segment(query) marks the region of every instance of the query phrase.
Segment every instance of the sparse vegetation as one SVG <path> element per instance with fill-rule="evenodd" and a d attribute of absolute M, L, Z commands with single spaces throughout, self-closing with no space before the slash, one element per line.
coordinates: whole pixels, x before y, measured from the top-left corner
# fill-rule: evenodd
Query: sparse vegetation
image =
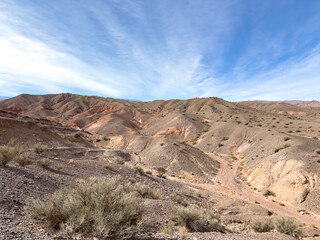
<path fill-rule="evenodd" d="M 79 132 L 76 133 L 72 136 L 75 138 L 79 138 L 83 135 Z"/>
<path fill-rule="evenodd" d="M 134 168 L 134 172 L 137 173 L 141 174 L 140 175 L 144 173 L 144 171 L 141 167 L 137 166 Z"/>
<path fill-rule="evenodd" d="M 274 224 L 270 221 L 256 221 L 251 224 L 251 228 L 256 232 L 260 232 L 258 233 L 265 232 L 269 232 L 273 230 L 274 228 Z"/>
<path fill-rule="evenodd" d="M 174 230 L 172 226 L 170 225 L 166 225 L 162 227 L 161 226 L 160 233 L 167 234 L 169 234 L 170 235 L 174 233 Z"/>
<path fill-rule="evenodd" d="M 98 179 L 82 184 L 76 189 L 62 189 L 50 195 L 45 200 L 30 200 L 26 207 L 34 218 L 44 223 L 51 229 L 60 230 L 62 228 L 81 233 L 87 237 L 97 237 L 103 239 L 122 239 L 132 235 L 138 231 L 138 224 L 140 221 L 143 213 L 138 194 L 136 194 L 136 190 L 131 185 L 123 184 L 118 176 L 110 179 Z"/>
<path fill-rule="evenodd" d="M 158 167 L 157 169 L 158 175 L 158 177 L 162 177 L 166 172 L 166 169 L 162 167 Z"/>
<path fill-rule="evenodd" d="M 142 198 L 155 199 L 159 199 L 161 195 L 161 192 L 158 190 L 152 189 L 147 186 L 147 185 L 139 183 L 136 183 L 130 186 L 132 190 L 133 191 L 137 192 Z"/>
<path fill-rule="evenodd" d="M 287 217 L 282 217 L 280 218 L 275 220 L 274 223 L 276 230 L 281 233 L 286 234 L 293 235 L 297 235 L 301 234 L 301 228 L 300 230 L 301 225 L 295 221 Z"/>
<path fill-rule="evenodd" d="M 284 145 L 279 147 L 275 149 L 274 148 L 274 153 L 280 152 L 279 151 L 284 149 L 290 147 L 290 144 L 284 144 Z"/>
<path fill-rule="evenodd" d="M 47 146 L 40 143 L 37 143 L 33 145 L 32 150 L 33 152 L 40 155 L 41 154 L 48 148 Z"/>
<path fill-rule="evenodd" d="M 191 206 L 183 207 L 179 207 L 175 213 L 174 214 L 173 220 L 179 225 L 185 227 L 190 231 L 195 232 L 212 232 L 216 231 L 221 232 L 225 232 L 225 227 L 221 225 L 218 217 L 207 210 L 206 209 L 197 207 L 193 205 L 189 205 Z"/>
<path fill-rule="evenodd" d="M 189 205 L 187 201 L 185 201 L 185 199 L 180 196 L 176 194 L 171 194 L 169 197 L 172 201 L 181 205 L 185 207 Z"/>
<path fill-rule="evenodd" d="M 21 151 L 19 147 L 13 147 L 5 146 L 1 146 L 0 149 L 0 166 L 4 166 L 11 161 L 19 157 L 21 153 Z"/>
<path fill-rule="evenodd" d="M 264 189 L 263 196 L 267 197 L 268 196 L 275 196 L 275 193 L 272 191 L 268 189 L 266 189 L 265 191 Z"/>
<path fill-rule="evenodd" d="M 24 167 L 24 166 L 32 164 L 32 162 L 29 157 L 22 155 L 20 155 L 16 157 L 15 160 L 15 161 L 17 164 L 18 165 L 22 167 Z"/>
<path fill-rule="evenodd" d="M 43 168 L 46 168 L 50 166 L 51 165 L 51 161 L 48 159 L 45 158 L 37 161 L 37 165 Z"/>
<path fill-rule="evenodd" d="M 289 137 L 284 137 L 283 141 L 284 139 L 284 141 L 288 141 L 292 139 Z"/>

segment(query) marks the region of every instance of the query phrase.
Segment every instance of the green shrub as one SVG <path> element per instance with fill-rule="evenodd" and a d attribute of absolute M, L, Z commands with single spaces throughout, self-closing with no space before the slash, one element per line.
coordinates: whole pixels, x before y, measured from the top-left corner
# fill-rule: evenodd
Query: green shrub
<path fill-rule="evenodd" d="M 1 146 L 0 149 L 0 166 L 4 166 L 9 162 L 17 158 L 21 153 L 21 149 L 18 147 Z"/>
<path fill-rule="evenodd" d="M 189 205 L 191 206 L 183 207 L 179 207 L 175 213 L 173 219 L 175 222 L 181 226 L 186 227 L 189 231 L 196 232 L 214 232 L 218 231 L 221 232 L 225 232 L 225 228 L 220 224 L 220 222 L 219 218 L 207 210 L 202 208 L 199 208 L 193 205 Z"/>
<path fill-rule="evenodd" d="M 76 189 L 61 189 L 50 195 L 43 200 L 30 200 L 27 205 L 27 209 L 35 219 L 45 223 L 49 228 L 57 230 L 66 229 L 71 232 L 76 232 L 80 233 L 85 237 L 96 237 L 100 239 L 123 239 L 131 236 L 138 231 L 138 224 L 142 217 L 143 212 L 139 197 L 130 185 L 122 183 L 120 177 L 114 177 L 110 179 L 100 178 L 82 184 Z"/>
<path fill-rule="evenodd" d="M 257 221 L 251 224 L 251 228 L 256 232 L 269 232 L 274 229 L 274 224 L 270 221 Z"/>
<path fill-rule="evenodd" d="M 40 155 L 41 154 L 48 148 L 47 146 L 40 143 L 37 143 L 33 145 L 32 150 L 33 152 Z"/>
<path fill-rule="evenodd" d="M 301 225 L 295 221 L 287 217 L 282 217 L 280 218 L 275 220 L 274 223 L 276 230 L 281 233 L 292 235 L 297 235 L 301 234 Z"/>

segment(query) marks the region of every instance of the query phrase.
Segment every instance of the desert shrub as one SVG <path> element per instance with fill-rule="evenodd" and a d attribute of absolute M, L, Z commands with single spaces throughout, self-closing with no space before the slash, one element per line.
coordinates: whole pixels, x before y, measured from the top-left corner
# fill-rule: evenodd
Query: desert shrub
<path fill-rule="evenodd" d="M 221 147 L 225 145 L 221 143 L 220 143 L 219 142 L 218 147 Z"/>
<path fill-rule="evenodd" d="M 223 136 L 222 141 L 225 141 L 229 139 L 229 137 L 224 137 Z"/>
<path fill-rule="evenodd" d="M 170 235 L 174 233 L 174 230 L 172 226 L 170 225 L 166 225 L 162 227 L 161 226 L 160 233 L 167 234 L 169 234 Z"/>
<path fill-rule="evenodd" d="M 41 125 L 38 127 L 42 130 L 47 130 L 49 126 L 47 125 Z"/>
<path fill-rule="evenodd" d="M 315 150 L 316 154 L 320 154 L 320 149 L 316 149 L 318 150 Z"/>
<path fill-rule="evenodd" d="M 280 218 L 275 220 L 274 223 L 276 230 L 281 233 L 292 235 L 299 235 L 301 232 L 301 228 L 300 230 L 301 225 L 295 221 L 287 217 L 282 217 Z"/>
<path fill-rule="evenodd" d="M 28 157 L 23 155 L 20 155 L 16 157 L 15 160 L 15 161 L 17 164 L 18 165 L 23 167 L 24 166 L 32 164 L 32 162 Z"/>
<path fill-rule="evenodd" d="M 256 232 L 269 232 L 274 229 L 274 224 L 270 221 L 255 221 L 255 222 L 251 224 L 251 228 Z"/>
<path fill-rule="evenodd" d="M 284 137 L 283 141 L 284 139 L 284 141 L 288 141 L 292 138 L 288 137 Z"/>
<path fill-rule="evenodd" d="M 50 166 L 51 164 L 50 160 L 49 160 L 45 158 L 37 161 L 37 165 L 43 168 L 46 168 Z"/>
<path fill-rule="evenodd" d="M 117 156 L 113 156 L 112 158 L 111 156 L 111 162 L 122 165 L 125 163 L 125 159 L 121 157 Z"/>
<path fill-rule="evenodd" d="M 76 133 L 72 136 L 75 138 L 80 138 L 82 134 L 79 132 Z"/>
<path fill-rule="evenodd" d="M 268 189 L 266 189 L 265 191 L 264 189 L 263 196 L 267 197 L 268 196 L 275 196 L 275 193 L 272 191 Z"/>
<path fill-rule="evenodd" d="M 33 145 L 32 150 L 33 152 L 40 155 L 41 154 L 47 149 L 47 146 L 40 143 L 37 143 Z"/>
<path fill-rule="evenodd" d="M 142 198 L 155 199 L 159 199 L 161 195 L 161 192 L 158 190 L 153 189 L 148 186 L 144 184 L 138 183 L 134 183 L 136 184 L 132 184 L 131 187 L 132 191 L 134 191 L 138 193 Z"/>
<path fill-rule="evenodd" d="M 214 232 L 218 231 L 221 232 L 225 232 L 225 228 L 220 224 L 220 222 L 219 218 L 207 210 L 203 208 L 199 208 L 193 205 L 189 205 L 191 206 L 183 207 L 179 207 L 175 213 L 174 214 L 173 220 L 179 225 L 185 227 L 190 231 L 195 232 Z"/>
<path fill-rule="evenodd" d="M 139 197 L 130 185 L 122 183 L 120 177 L 114 177 L 110 179 L 100 178 L 83 183 L 76 189 L 61 189 L 50 195 L 45 200 L 30 200 L 27 205 L 27 208 L 35 219 L 46 223 L 49 228 L 57 230 L 64 228 L 72 232 L 77 232 L 89 237 L 96 237 L 100 239 L 123 239 L 132 235 L 138 231 L 138 224 L 142 217 L 143 212 Z"/>
<path fill-rule="evenodd" d="M 112 166 L 108 164 L 104 165 L 104 168 L 108 170 L 113 171 L 114 170 Z"/>
<path fill-rule="evenodd" d="M 279 151 L 284 149 L 290 147 L 290 144 L 284 144 L 284 145 L 279 147 L 275 149 L 274 148 L 274 153 L 280 152 Z"/>
<path fill-rule="evenodd" d="M 157 168 L 158 176 L 161 177 L 166 173 L 166 169 L 162 167 L 159 167 Z"/>
<path fill-rule="evenodd" d="M 134 168 L 134 172 L 140 174 L 140 175 L 144 173 L 144 171 L 141 167 L 137 166 Z"/>
<path fill-rule="evenodd" d="M 4 146 L 0 147 L 0 166 L 4 166 L 9 162 L 15 159 L 19 156 L 20 156 L 21 152 L 20 148 L 19 147 L 15 147 Z"/>
<path fill-rule="evenodd" d="M 185 199 L 180 196 L 176 194 L 171 194 L 169 197 L 172 201 L 177 203 L 185 207 L 188 206 L 188 202 L 184 200 Z"/>

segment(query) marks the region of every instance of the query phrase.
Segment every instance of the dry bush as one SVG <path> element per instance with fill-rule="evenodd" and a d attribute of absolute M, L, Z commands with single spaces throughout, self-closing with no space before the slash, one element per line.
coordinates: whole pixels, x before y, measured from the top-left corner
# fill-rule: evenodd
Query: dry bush
<path fill-rule="evenodd" d="M 140 175 L 145 173 L 144 172 L 144 171 L 141 167 L 137 166 L 135 168 L 134 166 L 134 171 L 135 173 L 139 173 Z"/>
<path fill-rule="evenodd" d="M 165 174 L 167 170 L 166 169 L 162 167 L 159 167 L 156 169 L 158 173 L 158 175 L 156 176 L 161 177 Z"/>
<path fill-rule="evenodd" d="M 21 152 L 21 149 L 19 147 L 15 147 L 4 146 L 0 147 L 0 166 L 4 166 L 9 162 L 16 159 L 16 158 L 20 156 Z"/>
<path fill-rule="evenodd" d="M 169 196 L 170 200 L 172 200 L 174 202 L 179 204 L 185 207 L 189 206 L 188 205 L 188 203 L 189 202 L 185 201 L 185 199 L 180 196 L 176 194 L 172 194 Z"/>
<path fill-rule="evenodd" d="M 167 234 L 169 234 L 170 235 L 174 233 L 174 230 L 172 226 L 170 225 L 166 225 L 162 227 L 161 226 L 160 233 Z"/>
<path fill-rule="evenodd" d="M 268 196 L 275 196 L 275 193 L 272 191 L 268 189 L 266 189 L 265 191 L 264 189 L 263 196 L 267 197 Z"/>
<path fill-rule="evenodd" d="M 37 143 L 32 146 L 32 151 L 35 153 L 40 155 L 41 154 L 48 148 L 47 146 L 40 143 Z"/>
<path fill-rule="evenodd" d="M 275 220 L 274 223 L 276 230 L 281 233 L 292 235 L 297 235 L 301 234 L 301 225 L 297 222 L 287 217 L 282 217 L 280 218 Z"/>
<path fill-rule="evenodd" d="M 203 208 L 199 208 L 193 205 L 189 205 L 191 206 L 183 207 L 179 207 L 175 213 L 173 219 L 178 225 L 185 227 L 190 231 L 195 232 L 225 232 L 225 228 L 220 223 L 220 222 L 219 218 L 207 210 Z"/>
<path fill-rule="evenodd" d="M 49 160 L 45 158 L 37 161 L 37 165 L 43 168 L 46 168 L 50 166 L 51 164 L 50 160 Z"/>
<path fill-rule="evenodd" d="M 270 221 L 257 221 L 251 224 L 251 228 L 256 232 L 269 232 L 274 229 L 274 224 Z"/>
<path fill-rule="evenodd" d="M 15 158 L 15 163 L 16 161 L 17 165 L 24 167 L 24 166 L 32 164 L 32 161 L 27 157 L 23 155 L 20 155 Z"/>
<path fill-rule="evenodd" d="M 155 199 L 159 199 L 161 195 L 161 192 L 158 190 L 152 189 L 147 186 L 147 185 L 139 183 L 134 183 L 136 184 L 132 184 L 131 187 L 132 191 L 134 191 L 138 193 L 142 198 Z"/>
<path fill-rule="evenodd" d="M 121 177 L 114 177 L 110 179 L 98 178 L 93 181 L 85 182 L 76 189 L 62 189 L 50 195 L 44 200 L 30 200 L 27 205 L 27 209 L 32 215 L 36 219 L 47 224 L 49 228 L 58 230 L 62 228 L 71 232 L 77 232 L 86 237 L 96 237 L 100 239 L 122 239 L 134 235 L 139 229 L 138 223 L 140 222 L 143 212 L 140 197 L 132 186 L 121 182 Z"/>

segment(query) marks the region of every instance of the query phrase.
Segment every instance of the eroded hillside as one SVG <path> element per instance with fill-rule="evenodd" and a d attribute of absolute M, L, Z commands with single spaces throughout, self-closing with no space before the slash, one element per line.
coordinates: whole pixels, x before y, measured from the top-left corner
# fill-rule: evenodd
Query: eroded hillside
<path fill-rule="evenodd" d="M 205 193 L 215 202 L 213 206 L 221 212 L 230 223 L 238 221 L 249 224 L 256 210 L 247 210 L 256 208 L 254 201 L 261 198 L 261 207 L 271 211 L 278 211 L 279 215 L 285 213 L 293 217 L 299 217 L 297 210 L 308 211 L 312 216 L 299 219 L 305 223 L 316 225 L 320 214 L 319 182 L 320 166 L 320 109 L 290 105 L 285 103 L 272 103 L 250 102 L 234 103 L 215 98 L 142 102 L 97 97 L 66 94 L 35 96 L 23 94 L 14 98 L 1 101 L 0 106 L 1 113 L 0 124 L 1 137 L 0 144 L 5 145 L 13 139 L 30 147 L 40 141 L 53 149 L 46 149 L 45 155 L 55 154 L 56 158 L 67 156 L 80 158 L 87 157 L 97 159 L 117 153 L 122 152 L 130 160 L 125 166 L 138 169 L 157 175 L 159 169 L 163 169 L 167 180 L 205 189 Z M 275 195 L 271 197 L 263 197 L 264 191 L 270 191 Z M 248 191 L 252 192 L 249 197 L 245 195 Z M 83 150 L 83 148 L 91 148 L 96 150 Z"/>

